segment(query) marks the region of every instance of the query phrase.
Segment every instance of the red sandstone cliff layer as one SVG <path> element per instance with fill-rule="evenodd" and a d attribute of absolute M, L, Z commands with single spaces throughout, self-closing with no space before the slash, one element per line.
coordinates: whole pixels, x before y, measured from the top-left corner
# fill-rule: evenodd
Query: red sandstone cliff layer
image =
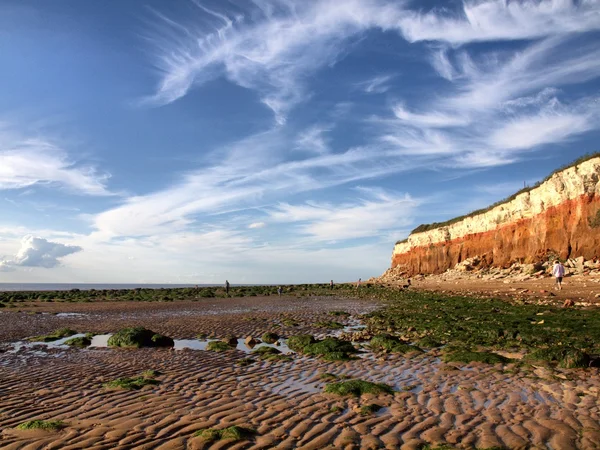
<path fill-rule="evenodd" d="M 600 210 L 600 197 L 585 194 L 574 200 L 568 200 L 557 206 L 551 207 L 542 213 L 530 219 L 522 219 L 490 231 L 465 235 L 466 236 L 427 246 L 413 247 L 409 252 L 394 254 L 392 260 L 392 268 L 401 264 L 409 276 L 420 274 L 441 273 L 468 258 L 477 256 L 481 257 L 483 265 L 505 267 L 517 261 L 528 263 L 546 260 L 551 255 L 567 258 L 582 256 L 586 259 L 600 258 L 600 227 L 591 226 Z"/>

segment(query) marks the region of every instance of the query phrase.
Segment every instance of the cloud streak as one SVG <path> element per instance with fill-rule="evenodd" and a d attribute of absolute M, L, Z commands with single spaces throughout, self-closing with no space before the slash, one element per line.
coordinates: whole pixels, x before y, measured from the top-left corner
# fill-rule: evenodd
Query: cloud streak
<path fill-rule="evenodd" d="M 97 196 L 112 195 L 105 186 L 110 175 L 100 173 L 93 167 L 79 164 L 69 157 L 65 150 L 46 139 L 40 138 L 24 138 L 6 130 L 6 128 L 0 128 L 0 189 L 21 189 L 33 186 L 53 186 L 63 188 L 75 194 Z"/>

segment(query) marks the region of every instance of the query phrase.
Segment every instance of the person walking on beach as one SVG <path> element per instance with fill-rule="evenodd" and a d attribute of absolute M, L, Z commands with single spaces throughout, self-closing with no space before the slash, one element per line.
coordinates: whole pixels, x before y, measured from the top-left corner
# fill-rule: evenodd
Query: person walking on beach
<path fill-rule="evenodd" d="M 227 279 L 225 283 L 226 296 L 227 295 L 228 297 L 229 293 L 230 287 L 230 284 Z"/>
<path fill-rule="evenodd" d="M 332 279 L 330 282 L 330 289 L 333 290 L 334 288 L 334 283 Z"/>
<path fill-rule="evenodd" d="M 555 281 L 556 285 L 555 289 L 560 290 L 562 290 L 562 280 L 565 274 L 565 269 L 558 259 L 553 262 L 555 263 L 554 264 L 552 270 L 552 274 L 555 278 Z"/>
<path fill-rule="evenodd" d="M 360 288 L 361 282 L 362 281 L 360 277 L 357 282 L 357 287 L 356 285 L 357 290 Z"/>
<path fill-rule="evenodd" d="M 282 287 L 280 286 L 278 286 L 277 291 L 279 297 L 281 297 L 282 291 Z"/>

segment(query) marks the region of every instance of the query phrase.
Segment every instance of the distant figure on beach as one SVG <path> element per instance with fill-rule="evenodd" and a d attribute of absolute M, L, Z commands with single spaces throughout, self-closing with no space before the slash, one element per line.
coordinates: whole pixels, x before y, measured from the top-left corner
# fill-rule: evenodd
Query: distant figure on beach
<path fill-rule="evenodd" d="M 357 284 L 356 288 L 359 289 L 361 284 L 361 280 L 362 281 L 360 277 L 357 282 Z"/>
<path fill-rule="evenodd" d="M 282 291 L 282 287 L 280 286 L 278 286 L 277 291 L 279 297 L 281 297 Z"/>
<path fill-rule="evenodd" d="M 230 287 L 230 284 L 227 279 L 225 283 L 226 296 L 227 295 L 228 297 L 229 293 Z"/>
<path fill-rule="evenodd" d="M 555 278 L 555 282 L 556 284 L 555 289 L 560 290 L 562 290 L 562 281 L 565 274 L 565 269 L 558 259 L 553 262 L 555 263 L 554 264 L 552 270 L 552 274 Z"/>
<path fill-rule="evenodd" d="M 330 289 L 333 290 L 334 288 L 334 283 L 332 279 L 330 282 Z"/>

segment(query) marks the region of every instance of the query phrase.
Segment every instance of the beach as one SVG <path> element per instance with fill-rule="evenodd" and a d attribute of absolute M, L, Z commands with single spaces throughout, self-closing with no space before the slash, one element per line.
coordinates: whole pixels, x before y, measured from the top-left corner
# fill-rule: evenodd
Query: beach
<path fill-rule="evenodd" d="M 259 339 L 266 332 L 274 332 L 283 337 L 308 333 L 320 338 L 345 332 L 315 325 L 335 319 L 349 333 L 360 328 L 363 315 L 382 307 L 375 299 L 337 296 L 255 296 L 229 299 L 213 298 L 168 303 L 146 302 L 28 303 L 0 311 L 0 447 L 10 449 L 57 448 L 66 449 L 141 448 L 184 449 L 219 448 L 267 448 L 422 449 L 427 448 L 594 449 L 600 447 L 599 377 L 597 368 L 569 369 L 518 363 L 519 353 L 508 363 L 443 363 L 441 348 L 403 354 L 371 352 L 365 343 L 355 342 L 360 351 L 355 359 L 337 362 L 285 351 L 285 359 L 261 359 L 240 341 L 237 348 L 222 352 L 167 348 L 117 349 L 101 347 L 83 349 L 41 345 L 15 347 L 15 342 L 63 328 L 103 335 L 125 327 L 142 326 L 177 340 L 200 342 L 232 335 L 242 340 L 249 336 Z M 394 392 L 343 396 L 323 392 L 327 384 L 357 379 L 390 386 Z M 151 370 L 153 383 L 133 390 L 108 388 L 106 384 L 118 378 L 137 376 Z M 222 429 L 235 425 L 252 431 L 240 439 L 207 439 L 201 430 Z M 17 425 L 36 419 L 62 422 L 58 430 L 20 430 Z M 285 350 L 284 339 L 274 346 Z"/>

